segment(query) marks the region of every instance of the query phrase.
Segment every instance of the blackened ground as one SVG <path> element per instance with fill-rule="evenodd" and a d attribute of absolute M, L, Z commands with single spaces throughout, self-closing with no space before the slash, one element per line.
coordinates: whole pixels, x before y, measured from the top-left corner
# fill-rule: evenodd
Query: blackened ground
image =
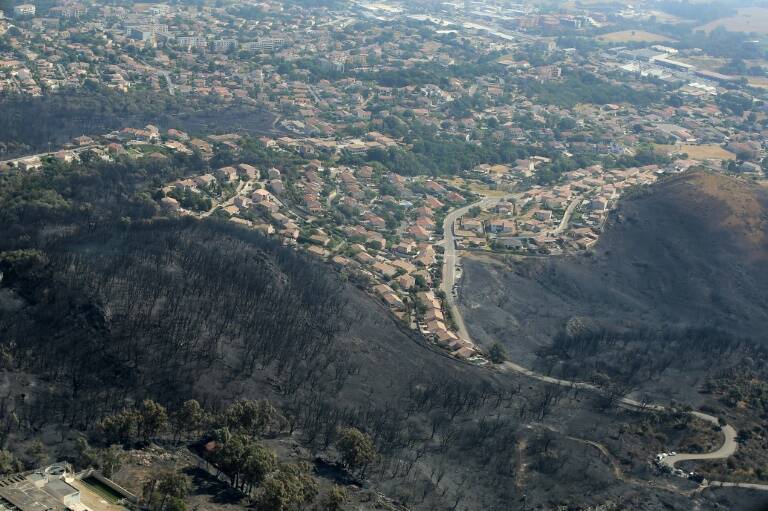
<path fill-rule="evenodd" d="M 765 190 L 746 182 L 718 174 L 697 171 L 666 179 L 621 201 L 618 210 L 612 214 L 594 253 L 563 257 L 496 260 L 466 258 L 460 300 L 471 334 L 483 344 L 502 341 L 514 360 L 530 367 L 540 363 L 539 353 L 570 323 L 628 332 L 638 329 L 714 329 L 739 338 L 750 338 L 765 343 L 768 318 L 768 201 Z M 677 374 L 673 363 L 662 386 L 654 389 L 680 401 L 690 397 L 703 374 Z M 690 379 L 680 385 L 682 376 Z M 654 388 L 654 382 L 647 382 L 648 388 Z"/>

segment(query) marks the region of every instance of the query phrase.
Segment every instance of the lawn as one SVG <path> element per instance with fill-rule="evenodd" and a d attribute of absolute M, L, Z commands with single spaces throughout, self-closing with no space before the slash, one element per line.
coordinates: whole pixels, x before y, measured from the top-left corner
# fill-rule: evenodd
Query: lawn
<path fill-rule="evenodd" d="M 698 160 L 717 159 L 726 159 L 731 160 L 735 159 L 735 155 L 716 144 L 690 145 L 691 144 L 675 145 L 666 145 L 656 144 L 655 151 L 661 154 L 682 153 L 686 153 L 690 159 Z"/>
<path fill-rule="evenodd" d="M 622 42 L 656 42 L 660 43 L 673 41 L 673 39 L 657 34 L 640 30 L 627 30 L 625 31 L 614 32 L 601 35 L 596 38 L 601 41 L 617 43 Z"/>

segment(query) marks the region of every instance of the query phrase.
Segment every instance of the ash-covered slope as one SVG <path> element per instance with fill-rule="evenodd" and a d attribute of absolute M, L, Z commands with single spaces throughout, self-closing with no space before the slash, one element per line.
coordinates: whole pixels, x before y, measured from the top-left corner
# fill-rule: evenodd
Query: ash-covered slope
<path fill-rule="evenodd" d="M 487 264 L 467 259 L 462 299 L 470 331 L 481 341 L 490 342 L 498 339 L 505 343 L 516 360 L 532 363 L 537 348 L 548 345 L 572 318 L 581 318 L 581 324 L 599 325 L 614 329 L 659 328 L 714 328 L 739 337 L 749 337 L 764 341 L 768 318 L 768 193 L 756 185 L 715 173 L 697 171 L 670 178 L 621 201 L 618 209 L 611 216 L 595 252 L 571 257 L 532 258 L 505 264 Z"/>

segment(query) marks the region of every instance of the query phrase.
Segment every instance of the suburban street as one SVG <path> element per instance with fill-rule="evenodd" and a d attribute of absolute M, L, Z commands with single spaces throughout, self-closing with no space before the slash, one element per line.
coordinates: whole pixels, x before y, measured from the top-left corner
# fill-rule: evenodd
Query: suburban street
<path fill-rule="evenodd" d="M 568 226 L 570 220 L 576 207 L 581 203 L 582 198 L 576 197 L 578 198 L 573 199 L 566 210 L 562 219 L 558 227 L 551 232 L 551 235 L 558 235 L 562 233 Z"/>
<path fill-rule="evenodd" d="M 212 213 L 218 209 L 223 208 L 229 206 L 233 204 L 235 199 L 239 196 L 248 196 L 251 190 L 252 186 L 251 182 L 240 182 L 238 186 L 235 194 L 227 200 L 219 204 L 214 204 L 209 211 L 205 212 L 200 215 L 201 218 L 205 218 L 209 217 Z"/>
<path fill-rule="evenodd" d="M 18 157 L 0 161 L 0 166 L 5 166 L 12 162 L 22 159 L 26 159 L 38 157 L 38 158 L 51 157 L 62 150 L 57 150 L 53 151 L 21 156 Z M 97 146 L 97 144 L 89 144 L 83 146 L 77 147 L 70 150 L 72 153 L 77 154 Z"/>
<path fill-rule="evenodd" d="M 334 190 L 330 192 L 327 198 L 326 203 L 327 208 L 331 209 L 334 200 L 335 198 L 338 194 L 338 190 L 334 188 Z"/>
<path fill-rule="evenodd" d="M 486 198 L 479 201 L 454 210 L 447 214 L 443 223 L 443 230 L 444 236 L 441 244 L 444 248 L 444 254 L 442 274 L 441 289 L 445 294 L 445 298 L 447 307 L 450 311 L 458 329 L 457 334 L 460 339 L 471 340 L 462 316 L 456 304 L 453 294 L 453 287 L 456 281 L 456 269 L 459 263 L 459 257 L 456 247 L 453 227 L 457 220 L 475 206 L 490 206 L 502 200 L 502 198 Z"/>

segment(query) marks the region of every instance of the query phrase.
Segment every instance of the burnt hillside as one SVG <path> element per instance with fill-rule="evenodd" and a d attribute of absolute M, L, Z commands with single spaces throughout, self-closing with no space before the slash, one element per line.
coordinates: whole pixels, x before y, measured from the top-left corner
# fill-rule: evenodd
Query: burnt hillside
<path fill-rule="evenodd" d="M 48 169 L 40 174 L 0 176 L 0 402 L 0 449 L 8 449 L 25 468 L 38 467 L 39 440 L 52 459 L 66 459 L 84 467 L 94 462 L 82 459 L 78 443 L 85 435 L 100 454 L 119 440 L 118 455 L 146 449 L 151 435 L 126 423 L 145 399 L 155 400 L 174 417 L 187 399 L 197 399 L 205 413 L 190 439 L 201 440 L 219 433 L 230 406 L 241 399 L 269 401 L 282 419 L 270 434 L 250 433 L 254 440 L 269 442 L 283 461 L 317 463 L 311 476 L 322 485 L 350 484 L 350 472 L 327 469 L 338 456 L 337 441 L 344 428 L 355 427 L 369 436 L 377 454 L 359 488 L 349 488 L 364 509 L 377 508 L 379 498 L 413 509 L 507 510 L 522 497 L 544 509 L 621 502 L 633 509 L 688 509 L 689 498 L 650 486 L 643 489 L 616 477 L 615 460 L 604 458 L 589 441 L 610 442 L 618 421 L 631 425 L 656 420 L 650 447 L 642 435 L 629 432 L 611 446 L 628 469 L 645 478 L 654 477 L 646 462 L 651 449 L 674 447 L 690 433 L 676 429 L 674 415 L 656 418 L 626 410 L 608 410 L 605 400 L 570 389 L 547 385 L 513 374 L 467 365 L 431 349 L 390 314 L 383 305 L 349 283 L 346 275 L 274 240 L 224 221 L 161 218 L 148 197 L 148 182 L 182 174 L 198 161 L 173 160 L 160 167 L 120 163 Z M 167 429 L 155 433 L 153 441 L 179 448 L 179 439 Z M 696 497 L 703 509 L 718 509 L 720 504 Z M 207 476 L 194 484 L 200 492 L 211 482 Z M 132 472 L 126 469 L 124 482 L 131 483 Z M 244 500 L 231 509 L 248 508 Z"/>
<path fill-rule="evenodd" d="M 551 345 L 553 338 L 575 324 L 595 329 L 606 328 L 619 332 L 664 330 L 667 337 L 684 338 L 753 338 L 759 342 L 766 341 L 764 334 L 768 321 L 768 196 L 763 189 L 726 176 L 701 171 L 672 177 L 623 200 L 611 217 L 594 253 L 562 258 L 531 258 L 488 265 L 467 259 L 463 300 L 470 330 L 481 340 L 489 343 L 498 338 L 505 341 L 514 359 L 530 364 L 534 363 L 540 350 Z M 684 331 L 691 328 L 707 329 L 708 335 L 692 335 Z"/>
<path fill-rule="evenodd" d="M 3 260 L 5 305 L 0 307 L 0 333 L 11 357 L 24 371 L 44 375 L 60 389 L 46 406 L 62 412 L 62 418 L 82 425 L 90 418 L 121 407 L 127 398 L 147 396 L 173 401 L 192 395 L 212 402 L 264 386 L 269 381 L 288 397 L 308 387 L 358 401 L 373 392 L 382 403 L 403 391 L 402 383 L 423 372 L 427 357 L 436 371 L 450 365 L 461 379 L 463 366 L 431 353 L 421 343 L 397 327 L 386 311 L 356 290 L 345 285 L 322 265 L 257 233 L 223 223 L 186 220 L 156 220 L 121 229 L 113 225 L 74 233 L 38 250 L 6 252 Z"/>

